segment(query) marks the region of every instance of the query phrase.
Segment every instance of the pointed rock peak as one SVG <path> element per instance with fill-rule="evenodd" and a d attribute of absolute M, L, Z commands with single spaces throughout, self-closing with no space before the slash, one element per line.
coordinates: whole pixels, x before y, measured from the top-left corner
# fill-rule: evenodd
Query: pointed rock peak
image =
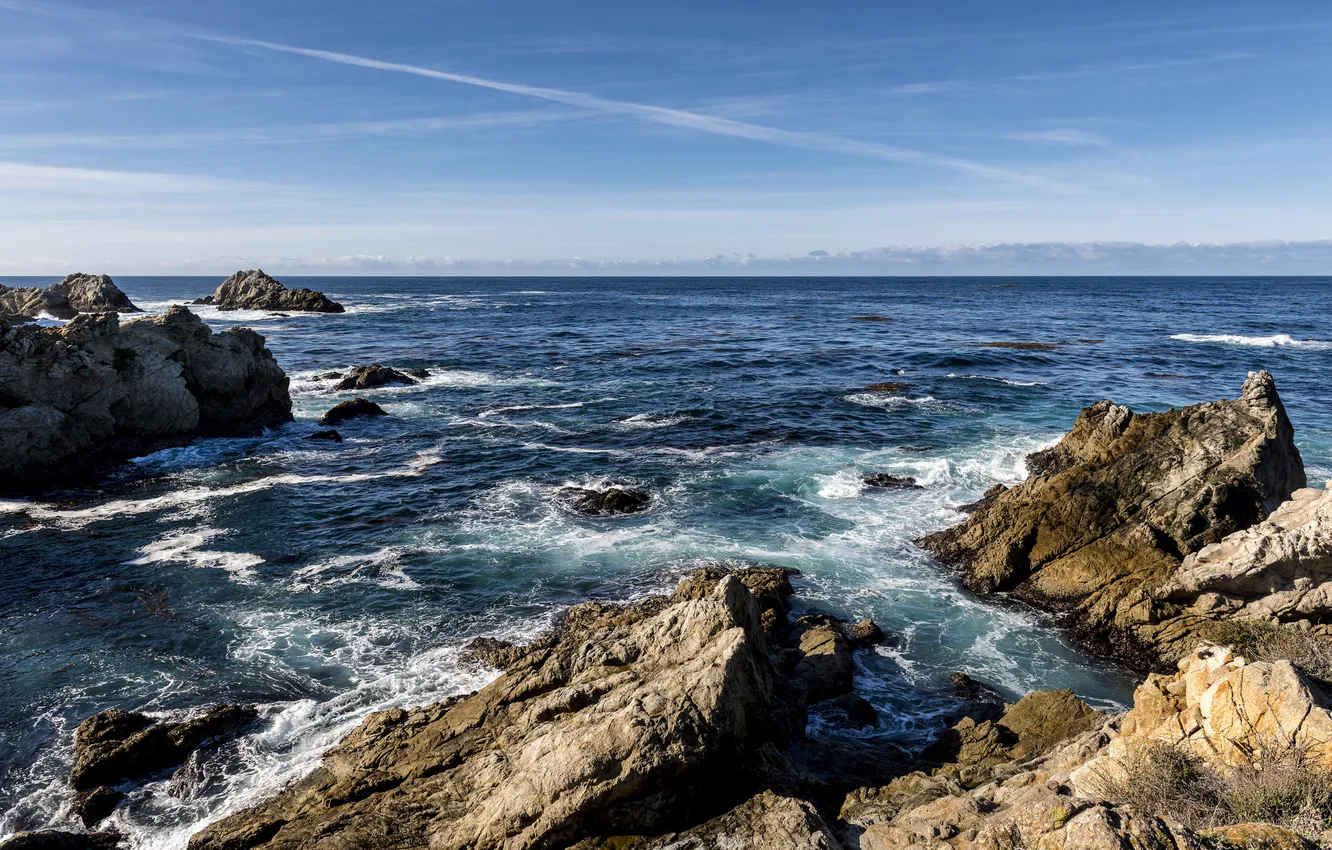
<path fill-rule="evenodd" d="M 1249 372 L 1239 398 L 1252 406 L 1273 407 L 1281 406 L 1280 400 L 1272 374 L 1266 370 L 1254 372 Z"/>

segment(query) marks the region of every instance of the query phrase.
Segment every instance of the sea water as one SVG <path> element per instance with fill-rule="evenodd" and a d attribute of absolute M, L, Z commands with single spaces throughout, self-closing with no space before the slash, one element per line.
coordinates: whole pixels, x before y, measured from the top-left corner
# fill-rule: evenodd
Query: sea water
<path fill-rule="evenodd" d="M 257 438 L 205 440 L 138 459 L 101 487 L 0 504 L 0 836 L 28 828 L 76 828 L 68 813 L 73 731 L 83 717 L 109 707 L 168 713 L 225 701 L 257 704 L 263 719 L 239 739 L 195 755 L 184 769 L 140 786 L 107 823 L 142 848 L 179 848 L 202 825 L 257 800 L 312 770 L 323 752 L 373 710 L 422 704 L 481 687 L 496 673 L 459 662 L 459 648 L 479 634 L 520 641 L 538 634 L 567 606 L 588 599 L 623 601 L 666 590 L 697 565 L 776 565 L 797 569 L 795 607 L 880 622 L 890 642 L 861 656 L 857 690 L 878 708 L 878 727 L 850 733 L 815 713 L 809 732 L 914 748 L 926 743 L 958 707 L 947 676 L 961 670 L 1015 698 L 1032 689 L 1071 687 L 1097 708 L 1120 709 L 1131 697 L 1133 674 L 1070 646 L 1051 617 L 1006 599 L 974 597 L 911 541 L 964 518 L 954 509 L 994 484 L 1022 481 L 1026 453 L 1053 443 L 1086 405 L 1106 397 L 1144 411 L 1236 396 L 1249 370 L 1271 369 L 1292 418 L 1312 485 L 1332 476 L 1332 290 L 1329 279 L 516 279 L 309 278 L 285 282 L 322 290 L 348 307 L 341 316 L 196 309 L 215 330 L 239 324 L 259 331 L 290 377 L 296 422 Z M 593 519 L 569 514 L 552 497 L 561 486 L 613 483 L 648 489 L 653 507 L 639 516 Z M 150 314 L 211 292 L 218 279 L 124 277 L 116 282 Z M 319 374 L 370 362 L 430 371 L 420 384 L 341 393 Z M 378 402 L 390 416 L 341 423 L 342 444 L 307 441 L 322 411 L 356 394 Z M 922 489 L 874 490 L 860 480 L 871 471 L 914 477 Z M 997 341 L 1050 342 L 1054 350 L 987 348 Z M 870 383 L 904 382 L 901 392 L 870 392 Z"/>

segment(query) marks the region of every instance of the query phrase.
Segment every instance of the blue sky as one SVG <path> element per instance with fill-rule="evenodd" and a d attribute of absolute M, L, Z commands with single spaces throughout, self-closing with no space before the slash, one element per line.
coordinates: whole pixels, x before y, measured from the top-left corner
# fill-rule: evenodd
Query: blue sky
<path fill-rule="evenodd" d="M 818 265 L 847 273 L 924 263 L 934 270 L 1170 271 L 1185 252 L 1199 271 L 1240 270 L 1234 258 L 1270 271 L 1331 269 L 1332 244 L 1332 230 L 1332 6 L 1324 2 L 784 2 L 379 2 L 98 3 L 96 7 L 32 0 L 0 0 L 0 274 L 51 274 L 69 271 L 220 273 L 247 263 L 294 271 L 697 270 L 706 266 L 769 271 Z M 1184 242 L 1228 247 L 1147 249 Z"/>

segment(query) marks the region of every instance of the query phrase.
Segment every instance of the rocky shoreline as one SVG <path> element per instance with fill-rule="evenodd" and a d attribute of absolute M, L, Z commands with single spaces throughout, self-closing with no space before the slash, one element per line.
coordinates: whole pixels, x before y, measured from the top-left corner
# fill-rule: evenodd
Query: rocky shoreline
<path fill-rule="evenodd" d="M 1318 797 L 1319 782 L 1332 789 L 1332 714 L 1319 647 L 1332 645 L 1332 498 L 1308 488 L 1293 431 L 1270 373 L 1251 373 L 1237 398 L 1142 415 L 1107 401 L 1086 408 L 1060 443 L 1029 458 L 1026 482 L 988 490 L 958 525 L 919 540 L 979 596 L 1002 594 L 1062 615 L 1075 641 L 1148 674 L 1125 715 L 1095 712 L 1069 691 L 1035 692 L 1007 705 L 995 692 L 959 673 L 956 683 L 965 706 L 922 753 L 807 735 L 812 708 L 849 730 L 876 725 L 875 708 L 855 693 L 856 658 L 887 639 L 873 620 L 850 623 L 819 613 L 792 616 L 793 570 L 705 567 L 689 574 L 673 592 L 621 605 L 587 601 L 568 610 L 548 634 L 524 646 L 483 638 L 468 645 L 466 662 L 500 671 L 485 688 L 435 704 L 375 713 L 326 754 L 317 770 L 271 797 L 210 824 L 190 839 L 191 850 L 331 848 L 573 848 L 596 850 L 757 847 L 862 850 L 914 847 L 988 850 L 1332 846 L 1332 793 Z M 183 306 L 159 316 L 121 323 L 117 312 L 78 313 L 58 329 L 0 319 L 0 474 L 12 492 L 47 488 L 128 456 L 201 436 L 254 433 L 292 420 L 287 378 L 257 333 L 240 328 L 214 333 Z M 215 706 L 164 720 L 111 708 L 85 720 L 77 735 L 71 813 L 91 831 L 23 833 L 0 845 L 3 850 L 111 848 L 122 838 L 99 828 L 130 790 L 177 767 L 196 750 L 262 721 L 250 706 Z M 599 519 L 653 510 L 652 494 L 607 483 L 604 488 L 563 488 L 555 499 L 571 512 Z M 323 294 L 270 287 L 261 272 L 246 272 L 219 287 L 217 306 L 287 303 L 262 309 L 321 309 Z M 426 377 L 375 364 L 330 377 L 347 391 L 414 382 Z M 325 414 L 326 426 L 386 412 L 358 397 Z M 863 483 L 882 489 L 916 489 L 915 479 L 874 472 Z M 1245 808 L 1240 786 L 1282 798 L 1273 809 Z M 1315 778 L 1296 792 L 1269 784 L 1288 775 Z"/>

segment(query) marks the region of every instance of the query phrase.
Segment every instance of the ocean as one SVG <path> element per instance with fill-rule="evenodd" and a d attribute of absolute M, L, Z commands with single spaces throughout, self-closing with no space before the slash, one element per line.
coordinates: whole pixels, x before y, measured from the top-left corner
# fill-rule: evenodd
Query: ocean
<path fill-rule="evenodd" d="M 1146 411 L 1236 396 L 1249 370 L 1271 369 L 1294 424 L 1312 487 L 1332 477 L 1332 279 L 1204 278 L 619 279 L 615 278 L 387 278 L 283 278 L 287 285 L 320 289 L 348 307 L 341 316 L 197 310 L 215 330 L 241 323 L 260 332 L 290 377 L 297 421 L 259 438 L 205 440 L 138 459 L 101 487 L 0 504 L 0 835 L 42 827 L 67 827 L 73 731 L 82 718 L 110 706 L 157 712 L 235 701 L 257 704 L 263 719 L 252 731 L 135 792 L 108 823 L 141 848 L 182 848 L 191 832 L 312 770 L 323 752 L 373 710 L 426 703 L 482 686 L 494 673 L 459 661 L 459 648 L 479 634 L 520 641 L 539 634 L 567 606 L 588 599 L 627 600 L 670 589 L 684 572 L 706 563 L 795 567 L 796 608 L 877 620 L 891 640 L 861 657 L 856 689 L 879 710 L 879 727 L 852 733 L 811 717 L 810 733 L 921 747 L 958 706 L 947 677 L 961 670 L 1015 698 L 1031 690 L 1070 687 L 1100 709 L 1125 706 L 1137 676 L 1069 644 L 1051 617 L 1009 600 L 974 598 L 911 541 L 963 518 L 955 509 L 994 484 L 1022 481 L 1025 455 L 1058 439 L 1083 407 L 1104 397 Z M 634 516 L 596 519 L 571 515 L 552 498 L 562 485 L 632 484 L 653 494 L 652 509 Z M 419 385 L 341 394 L 318 374 L 369 362 L 430 371 Z M 150 313 L 212 292 L 218 278 L 120 278 L 116 283 Z M 391 416 L 343 423 L 343 444 L 306 441 L 322 411 L 356 394 L 380 403 Z M 860 480 L 871 471 L 916 477 L 921 490 L 873 490 Z M 1051 343 L 1044 351 L 983 346 L 1011 341 Z M 899 393 L 867 390 L 879 382 L 904 382 Z M 0 279 L 0 284 L 50 284 L 53 279 Z"/>

